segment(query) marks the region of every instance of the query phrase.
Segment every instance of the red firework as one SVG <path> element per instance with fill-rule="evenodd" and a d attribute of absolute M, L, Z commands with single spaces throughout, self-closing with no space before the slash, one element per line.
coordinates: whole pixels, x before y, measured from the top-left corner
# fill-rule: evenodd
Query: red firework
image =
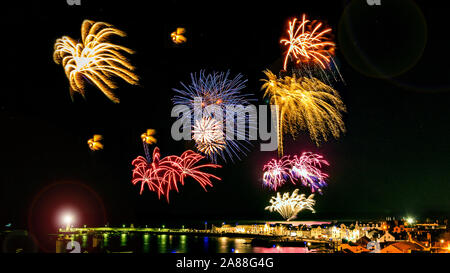
<path fill-rule="evenodd" d="M 178 193 L 178 183 L 184 184 L 184 179 L 189 176 L 196 180 L 205 190 L 207 185 L 212 187 L 211 178 L 221 180 L 220 178 L 211 174 L 202 171 L 201 169 L 208 167 L 215 168 L 220 168 L 220 165 L 209 163 L 211 164 L 195 165 L 205 157 L 190 150 L 184 152 L 181 156 L 172 155 L 160 159 L 159 147 L 154 147 L 152 162 L 150 162 L 142 156 L 137 157 L 131 164 L 134 166 L 132 182 L 134 185 L 141 182 L 141 187 L 140 194 L 142 194 L 145 184 L 147 184 L 150 191 L 154 191 L 158 193 L 158 199 L 162 193 L 166 198 L 169 203 L 169 192 L 175 189 Z"/>

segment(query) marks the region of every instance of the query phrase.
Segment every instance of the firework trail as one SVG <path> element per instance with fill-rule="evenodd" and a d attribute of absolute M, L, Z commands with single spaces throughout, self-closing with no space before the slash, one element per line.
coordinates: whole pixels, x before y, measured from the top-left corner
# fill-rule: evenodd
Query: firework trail
<path fill-rule="evenodd" d="M 287 71 L 288 63 L 289 59 L 293 64 L 292 72 L 300 77 L 316 77 L 330 85 L 330 74 L 335 82 L 343 79 L 334 60 L 335 49 L 336 45 L 333 41 L 332 32 L 332 28 L 324 28 L 322 22 L 316 20 L 312 21 L 306 19 L 305 13 L 300 21 L 296 18 L 288 22 L 287 37 L 281 38 L 280 43 L 287 47 L 284 60 L 283 67 L 284 71 Z"/>
<path fill-rule="evenodd" d="M 217 157 L 222 158 L 225 162 L 228 157 L 233 161 L 234 156 L 240 160 L 240 155 L 245 154 L 249 150 L 247 147 L 249 143 L 249 131 L 255 127 L 256 121 L 252 115 L 246 115 L 245 107 L 249 105 L 251 100 L 246 94 L 241 94 L 241 90 L 245 87 L 246 80 L 239 74 L 233 78 L 229 77 L 230 72 L 214 72 L 206 75 L 204 70 L 197 75 L 196 73 L 191 74 L 191 83 L 188 85 L 181 83 L 183 90 L 173 89 L 178 95 L 174 96 L 173 101 L 174 105 L 182 105 L 186 106 L 190 109 L 191 113 L 190 117 L 184 116 L 179 119 L 189 118 L 193 134 L 193 139 L 199 152 L 205 155 L 213 162 L 217 162 Z M 228 137 L 225 132 L 227 121 L 234 124 L 232 132 L 234 137 Z M 199 109 L 202 116 L 195 116 L 195 109 Z M 243 124 L 246 128 L 238 128 L 239 124 Z M 229 112 L 232 107 L 234 112 Z"/>
<path fill-rule="evenodd" d="M 119 77 L 129 83 L 134 85 L 138 84 L 138 76 L 133 72 L 134 68 L 127 59 L 123 53 L 133 54 L 135 52 L 128 48 L 108 42 L 109 38 L 114 35 L 122 37 L 126 36 L 125 32 L 118 30 L 108 23 L 102 22 L 95 22 L 88 20 L 84 20 L 82 24 L 81 33 L 81 43 L 67 36 L 57 39 L 54 46 L 54 51 L 53 58 L 56 64 L 62 64 L 70 84 L 70 94 L 73 100 L 73 93 L 78 91 L 84 98 L 85 90 L 85 82 L 87 81 L 93 84 L 101 90 L 109 99 L 115 103 L 119 103 L 119 100 L 112 91 L 118 86 L 112 81 L 112 77 Z"/>
<path fill-rule="evenodd" d="M 153 151 L 152 162 L 141 156 L 140 156 L 131 162 L 134 167 L 132 181 L 133 184 L 141 183 L 140 195 L 143 191 L 146 184 L 150 191 L 156 191 L 159 199 L 162 194 L 166 196 L 167 202 L 169 202 L 169 194 L 171 190 L 176 190 L 178 193 L 178 183 L 184 185 L 185 178 L 190 177 L 197 181 L 206 192 L 206 186 L 213 186 L 211 180 L 212 179 L 222 180 L 220 178 L 211 174 L 202 171 L 203 168 L 219 168 L 222 166 L 215 164 L 210 164 L 196 165 L 204 156 L 189 150 L 184 152 L 181 156 L 171 155 L 161 159 L 160 156 L 159 148 L 155 147 Z"/>
<path fill-rule="evenodd" d="M 345 132 L 345 128 L 341 112 L 345 112 L 346 108 L 341 99 L 337 91 L 315 78 L 296 77 L 295 75 L 278 78 L 270 70 L 263 71 L 268 79 L 263 79 L 264 83 L 261 89 L 265 90 L 264 96 L 270 98 L 270 103 L 274 105 L 278 105 L 277 119 L 278 127 L 278 150 L 279 156 L 283 156 L 283 134 L 289 133 L 295 138 L 299 130 L 304 131 L 308 131 L 312 140 L 318 145 L 321 140 L 327 141 L 329 134 L 338 139 L 341 133 Z"/>
<path fill-rule="evenodd" d="M 291 194 L 285 192 L 282 196 L 278 191 L 277 195 L 271 198 L 270 203 L 271 205 L 266 207 L 265 210 L 269 210 L 271 212 L 275 211 L 279 213 L 286 221 L 289 221 L 296 218 L 299 212 L 305 209 L 309 209 L 314 213 L 315 211 L 313 207 L 315 205 L 314 194 L 311 194 L 307 199 L 304 194 L 298 195 L 298 188 Z"/>

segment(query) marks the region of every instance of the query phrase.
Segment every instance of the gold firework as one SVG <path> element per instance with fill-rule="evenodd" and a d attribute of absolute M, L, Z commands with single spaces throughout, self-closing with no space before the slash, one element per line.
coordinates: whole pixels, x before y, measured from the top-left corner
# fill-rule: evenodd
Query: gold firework
<path fill-rule="evenodd" d="M 271 104 L 278 106 L 277 118 L 278 128 L 278 151 L 280 156 L 283 155 L 283 133 L 290 133 L 294 138 L 299 130 L 308 130 L 311 138 L 318 146 L 321 139 L 327 141 L 329 133 L 337 139 L 341 133 L 345 132 L 345 128 L 341 112 L 345 112 L 346 108 L 336 90 L 317 79 L 313 78 L 290 76 L 279 78 L 267 69 L 264 73 L 268 78 L 261 80 L 265 82 L 261 88 L 266 90 L 264 96 L 269 96 Z"/>
<path fill-rule="evenodd" d="M 152 129 L 147 129 L 141 136 L 142 141 L 146 143 L 147 144 L 151 145 L 156 143 L 157 141 L 156 137 L 155 139 L 156 130 Z"/>
<path fill-rule="evenodd" d="M 73 93 L 77 92 L 84 96 L 85 90 L 85 81 L 87 80 L 96 86 L 111 100 L 116 103 L 119 103 L 119 99 L 115 95 L 112 90 L 118 87 L 112 80 L 113 75 L 119 77 L 131 84 L 136 85 L 138 82 L 138 76 L 133 72 L 134 68 L 123 54 L 123 52 L 130 54 L 135 52 L 128 48 L 108 42 L 109 38 L 114 35 L 122 37 L 126 36 L 126 33 L 115 28 L 110 24 L 103 22 L 95 22 L 88 20 L 84 20 L 82 24 L 81 33 L 82 42 L 80 43 L 73 39 L 67 36 L 57 39 L 54 46 L 54 53 L 53 58 L 56 64 L 62 64 L 70 84 L 70 94 L 73 100 Z"/>

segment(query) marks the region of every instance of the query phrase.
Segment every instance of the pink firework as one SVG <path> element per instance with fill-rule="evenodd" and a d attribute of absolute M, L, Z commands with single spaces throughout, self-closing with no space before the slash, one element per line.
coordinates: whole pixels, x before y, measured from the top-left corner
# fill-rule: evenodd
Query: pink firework
<path fill-rule="evenodd" d="M 184 184 L 184 179 L 189 176 L 196 180 L 205 190 L 207 185 L 212 187 L 211 178 L 221 180 L 220 178 L 211 174 L 203 172 L 202 169 L 208 167 L 215 168 L 219 168 L 222 166 L 215 164 L 211 164 L 195 165 L 205 157 L 190 150 L 186 151 L 180 156 L 171 155 L 160 159 L 159 147 L 155 147 L 153 151 L 152 163 L 148 162 L 148 160 L 141 156 L 132 161 L 132 165 L 134 166 L 132 183 L 135 185 L 141 181 L 141 187 L 140 194 L 142 194 L 145 184 L 147 184 L 150 191 L 156 191 L 159 199 L 161 194 L 166 196 L 168 203 L 169 201 L 169 191 L 174 190 L 178 191 L 178 183 Z"/>
<path fill-rule="evenodd" d="M 271 188 L 275 190 L 280 186 L 284 184 L 286 180 L 292 180 L 291 169 L 291 161 L 288 156 L 284 156 L 279 160 L 273 159 L 263 167 L 264 174 L 263 175 L 263 183 Z"/>
<path fill-rule="evenodd" d="M 292 165 L 291 174 L 294 179 L 292 180 L 293 182 L 299 178 L 303 186 L 310 187 L 312 192 L 319 191 L 317 192 L 321 193 L 321 188 L 327 185 L 325 179 L 329 177 L 326 173 L 322 172 L 320 168 L 324 165 L 329 166 L 329 163 L 320 155 L 309 152 L 304 152 L 300 157 L 294 156 L 291 162 Z"/>

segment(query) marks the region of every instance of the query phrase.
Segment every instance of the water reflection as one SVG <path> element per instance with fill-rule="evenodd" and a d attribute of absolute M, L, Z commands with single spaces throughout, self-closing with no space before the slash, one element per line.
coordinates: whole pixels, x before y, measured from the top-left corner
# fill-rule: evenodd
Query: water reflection
<path fill-rule="evenodd" d="M 81 244 L 82 248 L 87 248 L 88 246 L 88 238 L 87 234 L 83 234 L 85 235 L 82 235 L 82 242 Z"/>
<path fill-rule="evenodd" d="M 281 246 L 269 247 L 262 247 L 252 246 L 250 238 L 221 237 L 209 236 L 174 235 L 160 234 L 159 235 L 148 233 L 138 234 L 116 233 L 105 233 L 95 239 L 90 235 L 81 235 L 74 238 L 82 245 L 83 251 L 94 252 L 108 252 L 112 253 L 117 252 L 152 253 L 309 253 L 307 247 L 299 246 L 285 247 Z"/>
<path fill-rule="evenodd" d="M 167 253 L 167 235 L 165 234 L 161 235 L 157 235 L 158 251 L 160 253 Z"/>
<path fill-rule="evenodd" d="M 145 253 L 149 253 L 150 251 L 150 235 L 147 233 L 146 232 L 143 236 L 143 252 Z"/>
<path fill-rule="evenodd" d="M 121 236 L 120 241 L 120 245 L 121 247 L 125 247 L 127 244 L 127 235 L 126 233 L 122 233 Z"/>
<path fill-rule="evenodd" d="M 109 238 L 108 233 L 104 233 L 103 236 L 103 247 L 106 248 L 109 246 Z"/>
<path fill-rule="evenodd" d="M 205 252 L 208 252 L 209 248 L 209 237 L 204 237 L 203 242 L 204 242 L 203 244 L 203 248 Z"/>

